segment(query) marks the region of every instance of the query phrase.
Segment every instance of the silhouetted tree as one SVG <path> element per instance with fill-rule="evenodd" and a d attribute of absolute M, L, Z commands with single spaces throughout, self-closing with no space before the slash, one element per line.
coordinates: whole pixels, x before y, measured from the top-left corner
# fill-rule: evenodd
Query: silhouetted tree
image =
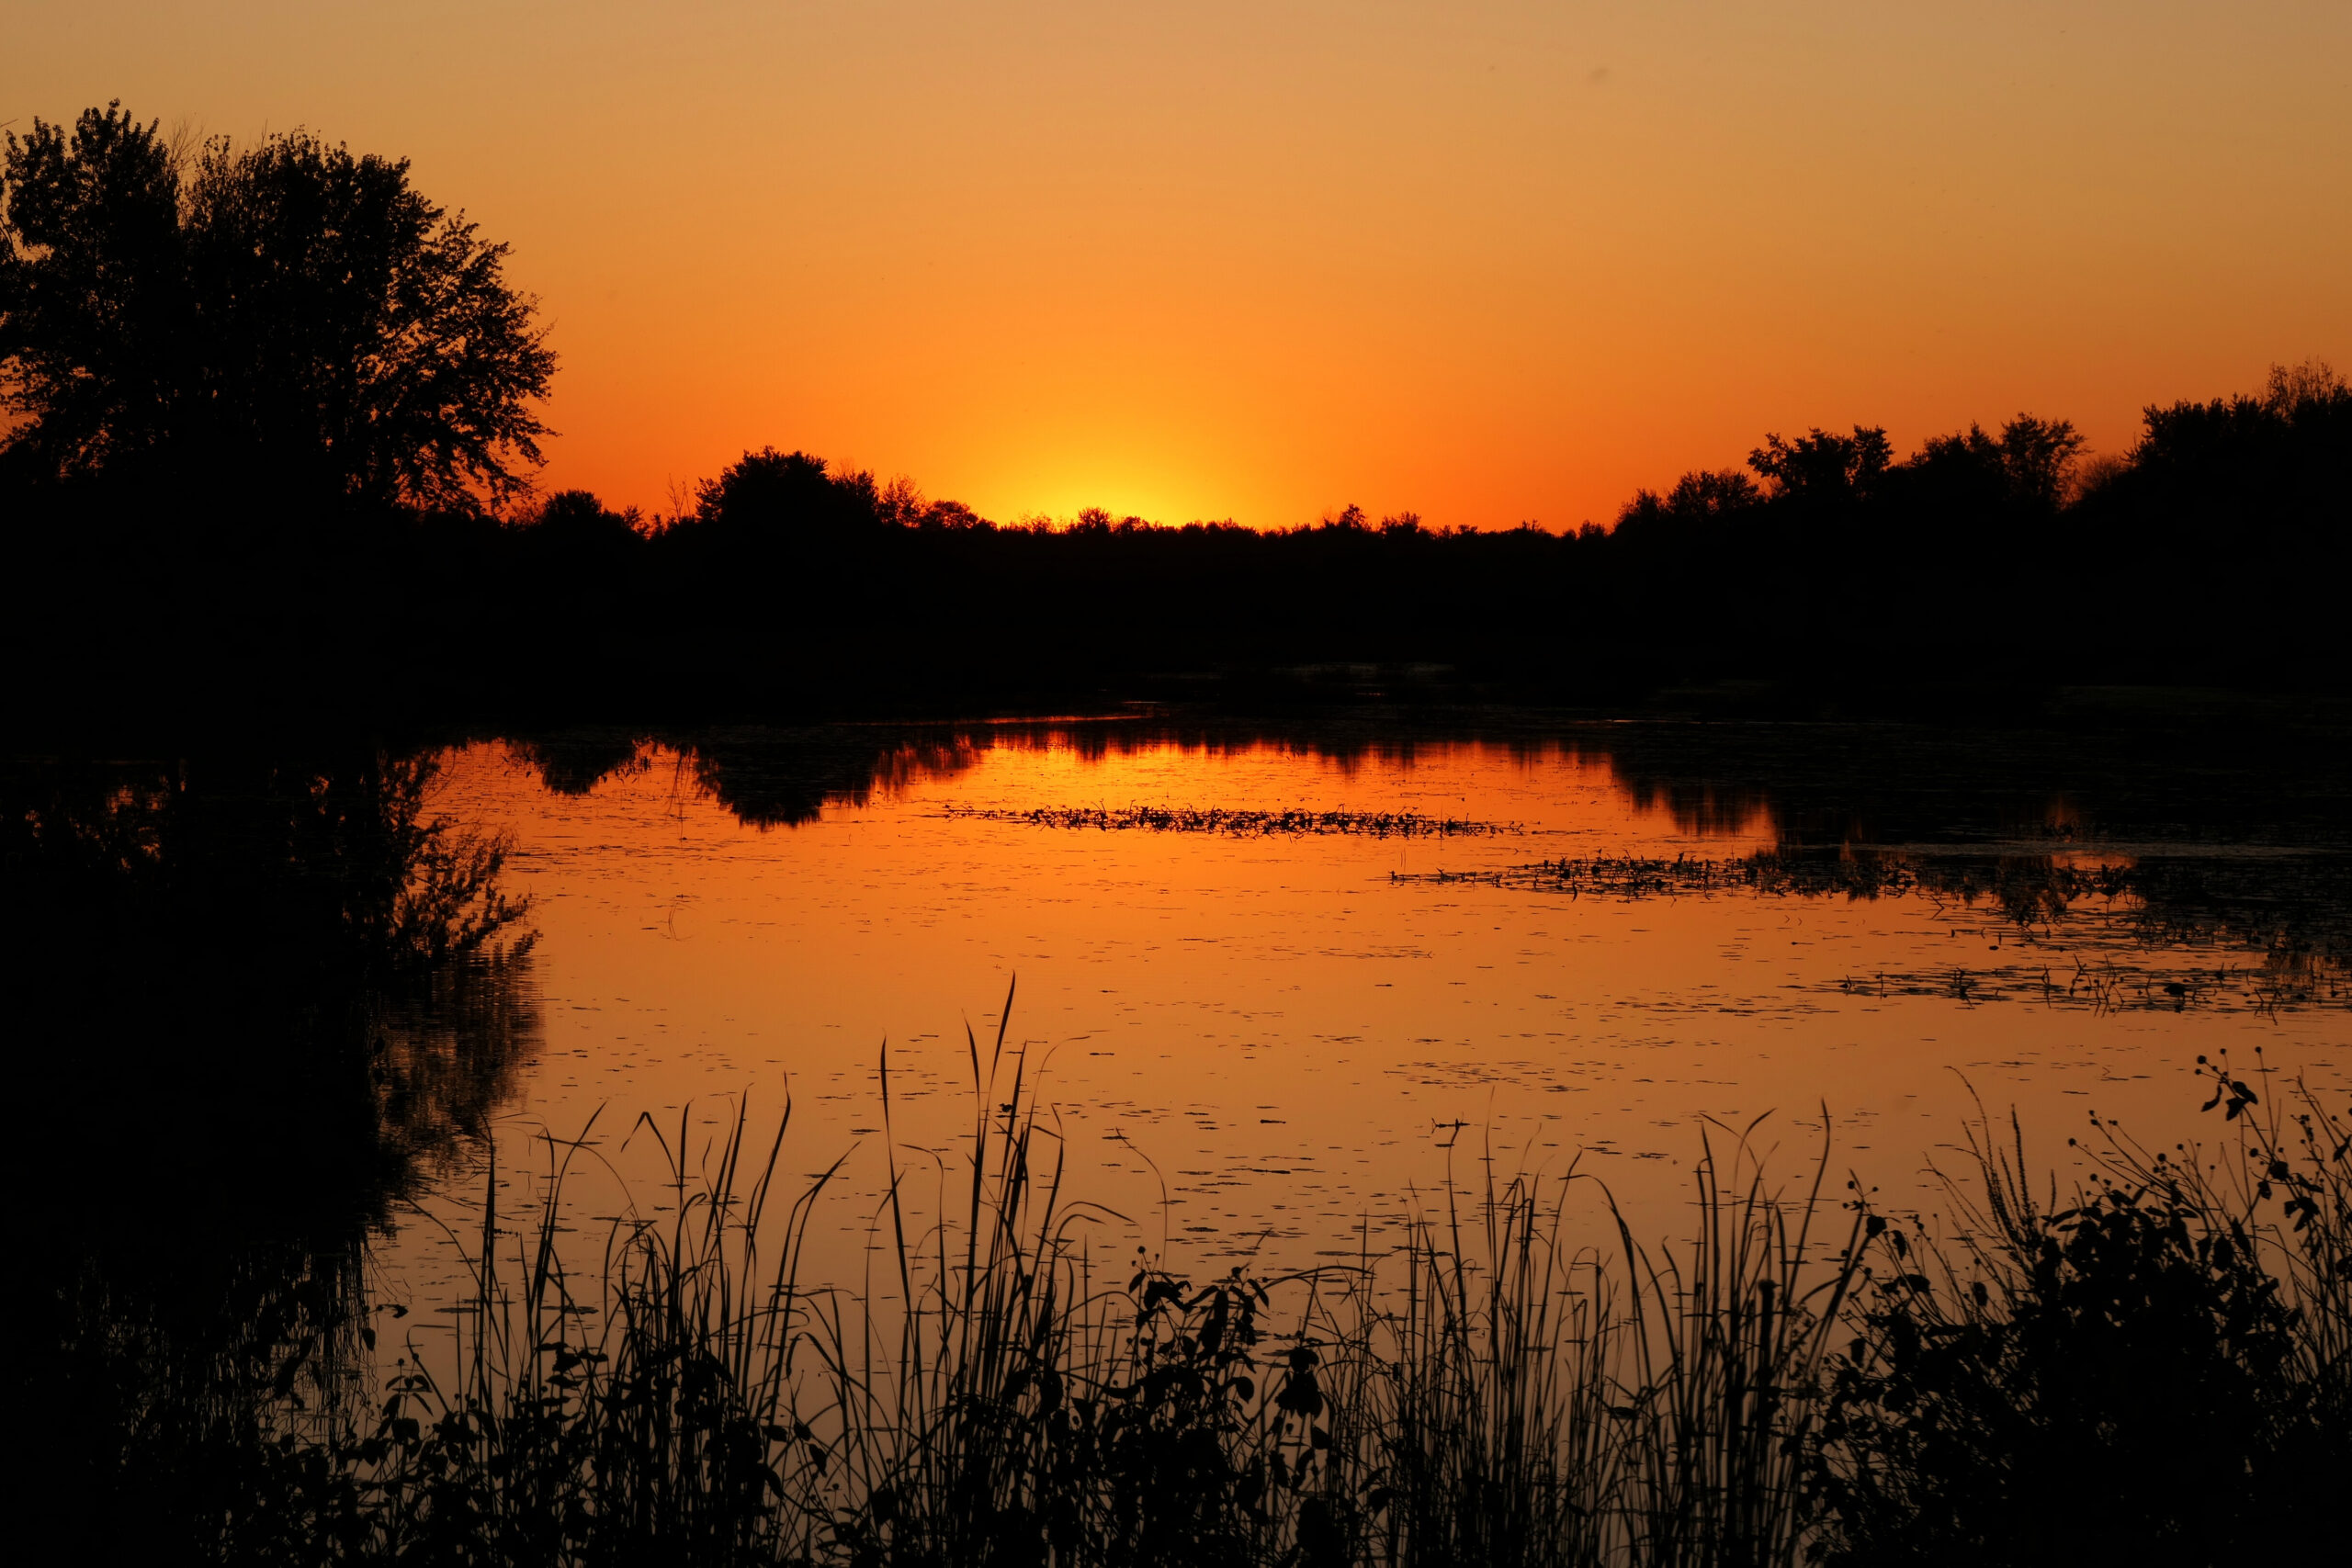
<path fill-rule="evenodd" d="M 2044 515 L 2055 511 L 2065 496 L 2073 467 L 2084 443 L 2068 421 L 2045 421 L 2025 413 L 2005 423 L 1996 438 L 1973 423 L 1965 433 L 1928 438 L 1918 454 L 1903 465 L 1910 494 L 1935 502 L 1992 509 L 2012 506 Z"/>
<path fill-rule="evenodd" d="M 2003 425 L 1998 446 L 2013 499 L 2044 509 L 2054 509 L 2065 497 L 2073 471 L 2085 443 L 2069 420 L 2048 421 L 2022 413 Z"/>
<path fill-rule="evenodd" d="M 2328 361 L 2313 356 L 2293 367 L 2275 363 L 2269 369 L 2262 400 L 2272 412 L 2290 418 L 2310 408 L 2340 409 L 2352 398 L 2352 389 Z"/>
<path fill-rule="evenodd" d="M 2321 478 L 2322 468 L 2340 476 L 2346 460 L 2347 429 L 2352 427 L 2352 390 L 2324 362 L 2314 360 L 2295 367 L 2273 366 L 2263 394 L 2149 406 L 2143 411 L 2144 434 L 2131 455 L 2133 468 L 2154 475 L 2171 491 L 2184 485 L 2199 491 L 2300 486 Z M 2340 502 L 2343 492 L 2331 481 L 2327 486 Z"/>
<path fill-rule="evenodd" d="M 804 547 L 870 532 L 881 524 L 881 497 L 869 473 L 853 472 L 833 476 L 825 460 L 799 451 L 783 453 L 770 447 L 746 454 L 715 479 L 699 485 L 691 525 L 741 542 Z"/>
<path fill-rule="evenodd" d="M 44 467 L 61 472 L 93 468 L 154 446 L 180 416 L 189 380 L 186 360 L 190 308 L 185 239 L 179 223 L 179 162 L 154 131 L 113 107 L 85 112 L 72 135 L 37 120 L 28 138 L 9 134 L 0 171 L 0 404 L 25 421 L 7 439 Z"/>
<path fill-rule="evenodd" d="M 116 106 L 85 111 L 71 132 L 36 119 L 28 137 L 9 135 L 0 185 L 0 398 L 21 423 L 7 439 L 55 476 L 107 469 L 129 455 L 166 448 L 223 465 L 262 464 L 261 474 L 311 492 L 458 511 L 524 491 L 546 431 L 531 406 L 545 395 L 556 361 L 533 320 L 535 301 L 504 282 L 506 250 L 410 187 L 407 162 L 357 155 L 298 130 L 242 151 L 216 140 L 190 162 Z"/>
<path fill-rule="evenodd" d="M 1883 428 L 1855 426 L 1850 435 L 1840 435 L 1815 428 L 1791 443 L 1775 434 L 1768 434 L 1764 446 L 1749 453 L 1748 465 L 1765 480 L 1773 498 L 1816 502 L 1840 502 L 1868 498 L 1892 462 L 1892 450 Z"/>
<path fill-rule="evenodd" d="M 642 540 L 641 520 L 637 512 L 611 513 L 592 491 L 572 488 L 548 496 L 523 525 L 536 539 L 574 549 L 628 548 Z"/>
<path fill-rule="evenodd" d="M 502 501 L 525 488 L 520 468 L 541 461 L 537 439 L 547 432 L 529 406 L 546 393 L 555 362 L 532 318 L 534 300 L 506 287 L 502 273 L 508 247 L 481 241 L 474 227 L 409 187 L 407 162 L 353 154 L 298 130 L 240 153 L 222 141 L 207 148 L 190 191 L 188 228 L 207 354 L 205 400 L 220 434 L 288 461 L 315 463 L 353 494 L 460 509 L 480 491 Z"/>
<path fill-rule="evenodd" d="M 1664 498 L 1647 490 L 1639 491 L 1621 510 L 1617 524 L 1622 530 L 1630 525 L 1637 535 L 1668 524 L 1688 524 L 1714 521 L 1752 507 L 1762 500 L 1762 491 L 1747 475 L 1735 469 L 1687 471 Z"/>

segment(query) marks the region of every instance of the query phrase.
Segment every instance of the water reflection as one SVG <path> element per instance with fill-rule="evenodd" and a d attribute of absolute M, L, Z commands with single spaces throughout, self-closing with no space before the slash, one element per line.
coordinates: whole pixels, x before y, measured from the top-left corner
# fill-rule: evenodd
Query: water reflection
<path fill-rule="evenodd" d="M 1349 713 L 1274 719 L 1148 712 L 1111 718 L 921 726 L 867 725 L 693 732 L 571 731 L 508 742 L 550 791 L 576 796 L 668 759 L 675 788 L 719 804 L 747 827 L 786 828 L 969 773 L 992 752 L 1061 752 L 1084 764 L 1170 751 L 1213 759 L 1269 752 L 1313 760 L 1347 774 L 1370 764 L 1397 771 L 1461 745 L 1505 753 L 1525 767 L 1592 761 L 1607 768 L 1638 812 L 1665 812 L 1682 834 L 1701 840 L 1764 839 L 1770 845 L 1740 867 L 1691 864 L 1657 874 L 1623 866 L 1608 880 L 1617 893 L 1719 892 L 1735 882 L 1770 895 L 1867 898 L 1912 895 L 1990 914 L 2051 942 L 2069 922 L 2085 943 L 2128 942 L 2184 956 L 2222 954 L 2223 982 L 2143 974 L 2075 986 L 2073 995 L 2116 998 L 2136 991 L 2171 1007 L 2231 997 L 2267 1007 L 2341 999 L 2352 930 L 2352 858 L 2343 833 L 2352 799 L 2330 746 L 2281 728 L 2181 738 L 2139 728 L 1984 732 L 1894 725 L 1580 724 L 1509 711 L 1447 716 Z M 2024 986 L 2029 971 L 2009 964 L 1959 986 L 1949 974 L 1895 981 L 1911 991 L 1978 1000 Z M 1594 868 L 1544 862 L 1473 875 L 1520 888 L 1592 889 Z M 1204 798 L 1108 803 L 1111 812 L 1211 822 L 1230 817 L 1229 802 Z M 1011 810 L 1042 827 L 1069 816 L 1019 807 Z"/>
<path fill-rule="evenodd" d="M 175 1561 L 193 1549 L 189 1529 L 236 1531 L 238 1517 L 286 1518 L 264 1495 L 293 1483 L 271 1439 L 289 1423 L 332 1422 L 357 1393 L 361 1353 L 374 1334 L 363 1287 L 368 1249 L 397 1201 L 453 1162 L 514 1094 L 540 1032 L 525 903 L 504 892 L 503 842 L 436 818 L 426 807 L 435 762 L 368 751 L 286 760 L 240 753 L 157 761 L 13 761 L 0 770 L 0 917 L 17 1103 L 25 1109 L 0 1148 L 20 1195 L 17 1284 L 6 1305 L 27 1408 L 51 1413 L 32 1483 L 70 1518 L 110 1521 L 95 1551 Z M 246 1540 L 232 1556 L 268 1557 L 265 1543 Z"/>
<path fill-rule="evenodd" d="M 1183 1213 L 1173 1244 L 1217 1259 L 1248 1236 L 1305 1257 L 1431 1175 L 1427 1129 L 1468 1118 L 1515 1157 L 1622 1163 L 1621 1193 L 1679 1159 L 1690 1118 L 1836 1105 L 1838 1133 L 1908 1184 L 1913 1157 L 1941 1135 L 1962 1077 L 2066 1131 L 2084 1110 L 2165 1115 L 2172 1072 L 2248 1030 L 2327 1071 L 2341 1033 L 2347 797 L 2336 749 L 2309 737 L 2062 729 L 1973 732 L 1876 724 L 1594 723 L 1502 710 L 1450 715 L 1136 713 L 1097 719 L 533 736 L 451 756 L 466 811 L 518 834 L 517 871 L 547 900 L 550 1065 L 529 1087 L 531 1122 L 568 1133 L 600 1106 L 671 1117 L 740 1089 L 773 1104 L 788 1089 L 817 1147 L 876 1138 L 875 1050 L 890 1041 L 903 1143 L 945 1136 L 961 1060 L 959 1024 L 1019 974 L 1028 1030 L 1110 1201 L 1149 1213 L 1159 1190 L 1127 1143 L 1161 1163 Z M 842 1213 L 842 1262 L 856 1268 L 863 1215 Z"/>
<path fill-rule="evenodd" d="M 1923 899 L 1947 921 L 1995 928 L 1992 950 L 2013 954 L 2007 962 L 1943 964 L 1930 971 L 1881 966 L 1835 982 L 1842 993 L 1941 997 L 1965 1003 L 2020 998 L 2083 1004 L 2102 1011 L 2126 1007 L 2248 1006 L 2259 1010 L 2352 1000 L 2346 957 L 2352 945 L 2352 860 L 2335 855 L 2234 852 L 2148 859 L 2086 853 L 1968 853 L 1939 847 L 1896 850 L 1847 846 L 1833 850 L 1779 848 L 1729 860 L 1706 857 L 1555 859 L 1483 871 L 1392 873 L 1392 882 L 1447 886 L 1473 884 L 1573 897 L 1648 898 L 1745 895 L 1766 898 Z"/>
<path fill-rule="evenodd" d="M 698 729 L 580 729 L 507 736 L 504 742 L 552 792 L 575 795 L 652 765 L 657 751 L 683 760 L 686 784 L 722 803 L 747 825 L 783 826 L 813 821 L 827 806 L 858 806 L 919 781 L 956 778 L 993 751 L 1059 751 L 1085 764 L 1170 750 L 1211 759 L 1257 752 L 1311 758 L 1347 774 L 1370 766 L 1409 770 L 1418 761 L 1469 745 L 1531 763 L 1583 758 L 1604 763 L 1638 809 L 1665 809 L 1692 837 L 1741 836 L 1766 820 L 1785 846 L 2146 840 L 2344 839 L 2351 796 L 2333 730 L 2290 724 L 2182 733 L 2128 727 L 1983 729 L 1885 723 L 1595 722 L 1508 708 L 1442 713 L 1362 709 L 1270 716 L 1144 709 L 1109 716 L 949 724 L 871 724 Z"/>
<path fill-rule="evenodd" d="M 332 1213 L 347 1199 L 371 1215 L 415 1167 L 482 1122 L 526 1055 L 537 1024 L 527 986 L 527 904 L 504 891 L 503 842 L 435 818 L 424 808 L 435 761 L 372 754 L 288 762 L 249 758 L 123 763 L 12 762 L 0 778 L 1 908 L 22 1074 L 53 1104 L 77 1105 L 102 1095 L 113 1151 L 107 1167 L 159 1159 L 218 1195 L 206 1213 L 232 1210 L 250 1194 L 240 1176 L 258 1163 L 304 1171 L 307 1200 Z"/>
<path fill-rule="evenodd" d="M 1550 760 L 1612 757 L 1608 732 L 1506 716 L 1447 722 L 1426 716 L 1345 714 L 1273 720 L 1140 712 L 1132 716 L 1064 720 L 1021 719 L 975 724 L 871 724 L 708 730 L 574 730 L 509 737 L 503 742 L 551 793 L 577 796 L 669 761 L 677 786 L 718 802 L 747 827 L 807 826 L 830 807 L 858 807 L 920 784 L 952 780 L 971 771 L 993 752 L 1059 752 L 1082 764 L 1172 751 L 1212 759 L 1262 753 L 1312 759 L 1348 775 L 1365 767 L 1402 768 L 1464 745 L 1493 749 L 1530 765 Z M 1767 792 L 1754 785 L 1632 780 L 1628 785 L 1641 809 L 1668 806 L 1690 832 L 1711 836 L 1746 834 L 1768 809 Z"/>

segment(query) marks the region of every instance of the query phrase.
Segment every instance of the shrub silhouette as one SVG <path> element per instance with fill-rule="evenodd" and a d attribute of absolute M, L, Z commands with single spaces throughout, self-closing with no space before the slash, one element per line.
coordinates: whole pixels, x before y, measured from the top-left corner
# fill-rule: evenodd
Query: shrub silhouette
<path fill-rule="evenodd" d="M 1955 1197 L 1959 1238 L 1948 1247 L 1871 1215 L 1873 1283 L 1859 1297 L 1852 1348 L 1826 1387 L 1817 1503 L 1827 1526 L 1819 1554 L 1828 1563 L 2060 1564 L 2106 1559 L 2159 1565 L 2211 1564 L 2248 1540 L 2316 1547 L 2334 1538 L 2313 1484 L 2340 1462 L 2346 1434 L 2304 1359 L 2316 1307 L 2324 1329 L 2332 1305 L 2281 1290 L 2293 1270 L 2265 1256 L 2254 1208 L 2271 1194 L 2267 1181 L 2232 1201 L 2199 1176 L 2196 1156 L 2147 1157 L 2119 1137 L 2092 1186 L 2064 1208 L 2035 1200 L 2026 1179 L 2021 1141 L 2003 1151 L 1980 1122 L 1970 1136 L 1984 1198 Z M 2254 1097 L 2223 1077 L 2233 1118 Z M 2284 1172 L 2287 1166 L 2267 1156 L 2231 1168 Z"/>

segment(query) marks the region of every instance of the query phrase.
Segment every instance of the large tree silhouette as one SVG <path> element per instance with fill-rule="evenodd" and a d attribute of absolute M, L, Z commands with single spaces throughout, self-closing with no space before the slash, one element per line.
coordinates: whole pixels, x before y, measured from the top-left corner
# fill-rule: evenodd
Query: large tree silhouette
<path fill-rule="evenodd" d="M 535 301 L 504 282 L 506 250 L 411 187 L 407 162 L 356 154 L 300 130 L 241 150 L 219 140 L 189 156 L 116 107 L 85 111 L 72 130 L 37 120 L 28 137 L 8 136 L 0 185 L 0 403 L 16 420 L 6 445 L 38 475 L 62 477 L 153 463 L 236 465 L 307 492 L 460 511 L 525 491 L 546 431 L 533 407 L 546 393 L 556 361 L 534 319 Z"/>

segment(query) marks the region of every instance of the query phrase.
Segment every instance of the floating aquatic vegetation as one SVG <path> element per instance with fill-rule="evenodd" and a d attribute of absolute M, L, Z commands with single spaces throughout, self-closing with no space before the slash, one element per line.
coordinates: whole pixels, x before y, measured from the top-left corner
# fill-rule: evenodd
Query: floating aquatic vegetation
<path fill-rule="evenodd" d="M 1849 994 L 1939 997 L 1965 1003 L 2007 1000 L 2087 1006 L 2096 1011 L 2279 1009 L 2352 1002 L 2352 911 L 2346 864 L 2335 857 L 2251 853 L 2073 862 L 2034 854 L 1847 848 L 1835 852 L 1767 851 L 1742 857 L 1566 857 L 1487 870 L 1390 873 L 1394 884 L 1470 885 L 1555 894 L 1633 898 L 1725 894 L 1863 899 L 1917 897 L 1930 903 L 1956 935 L 1993 936 L 1996 947 L 2022 944 L 2030 956 L 1989 965 L 1947 964 L 1843 977 L 1828 988 Z"/>
<path fill-rule="evenodd" d="M 1431 817 L 1409 811 L 1381 812 L 1237 809 L 1219 807 L 1130 807 L 1117 809 L 1080 807 L 990 808 L 951 805 L 941 814 L 955 818 L 1002 821 L 1068 829 L 1131 830 L 1218 834 L 1240 837 L 1349 835 L 1378 838 L 1487 836 L 1522 833 L 1521 825 Z"/>
<path fill-rule="evenodd" d="M 2143 964 L 2106 953 L 2090 957 L 2068 952 L 2057 963 L 1963 965 L 1845 976 L 1826 989 L 1850 996 L 1937 998 L 1970 1004 L 2012 1001 L 2055 1007 L 2081 1007 L 2100 1014 L 2128 1011 L 2250 1011 L 2274 1015 L 2282 1009 L 2352 1003 L 2352 977 L 2341 963 L 2306 953 L 2271 953 L 2252 964 Z"/>
<path fill-rule="evenodd" d="M 1391 880 L 1397 883 L 1472 884 L 1538 891 L 1634 897 L 1740 890 L 1779 894 L 1813 895 L 1842 893 L 1858 898 L 1902 895 L 1922 886 L 1916 866 L 1878 857 L 1845 859 L 1784 857 L 1769 852 L 1738 858 L 1566 857 L 1489 870 L 1391 873 Z"/>
<path fill-rule="evenodd" d="M 1989 895 L 2021 919 L 2044 911 L 2061 912 L 2075 900 L 2089 897 L 2113 898 L 2132 891 L 2134 868 L 2127 864 L 2027 864 L 1979 855 L 1939 857 L 1870 850 L 1835 854 L 1766 851 L 1741 857 L 1566 857 L 1495 869 L 1391 874 L 1395 882 L 1467 883 L 1534 890 L 1634 896 L 1741 890 L 1795 896 L 1896 897 L 1917 891 L 1970 901 Z"/>

